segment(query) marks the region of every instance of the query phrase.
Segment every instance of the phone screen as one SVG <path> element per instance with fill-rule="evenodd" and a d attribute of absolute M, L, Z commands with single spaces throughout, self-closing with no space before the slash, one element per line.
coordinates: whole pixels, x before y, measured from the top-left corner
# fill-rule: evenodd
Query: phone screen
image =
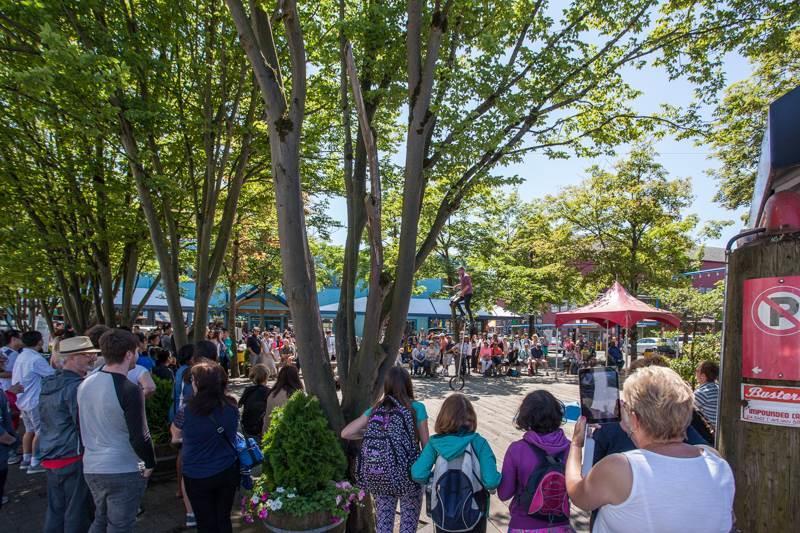
<path fill-rule="evenodd" d="M 591 368 L 579 370 L 579 389 L 581 408 L 581 414 L 586 417 L 588 423 L 594 423 L 615 422 L 620 420 L 619 383 L 619 378 L 617 370 L 613 368 Z"/>

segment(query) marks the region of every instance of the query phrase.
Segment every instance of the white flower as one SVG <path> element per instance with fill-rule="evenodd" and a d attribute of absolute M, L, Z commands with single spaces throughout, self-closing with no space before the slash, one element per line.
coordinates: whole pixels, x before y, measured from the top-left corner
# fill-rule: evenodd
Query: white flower
<path fill-rule="evenodd" d="M 286 490 L 282 487 L 277 487 L 276 490 L 276 492 L 280 493 L 284 493 L 285 491 Z"/>
<path fill-rule="evenodd" d="M 282 507 L 282 501 L 279 499 L 277 499 L 273 501 L 272 508 L 273 511 L 277 511 L 281 509 Z"/>
<path fill-rule="evenodd" d="M 286 496 L 291 499 L 291 498 L 295 498 L 296 496 L 296 494 L 292 493 L 290 493 Z"/>
<path fill-rule="evenodd" d="M 254 504 L 258 504 L 259 502 L 259 496 L 257 495 L 253 495 L 252 499 L 251 497 L 251 502 Z"/>

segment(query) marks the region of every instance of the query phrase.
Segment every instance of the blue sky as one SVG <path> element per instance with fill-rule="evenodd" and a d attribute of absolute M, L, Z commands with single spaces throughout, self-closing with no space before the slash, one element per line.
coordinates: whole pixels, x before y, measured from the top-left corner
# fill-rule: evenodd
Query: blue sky
<path fill-rule="evenodd" d="M 741 216 L 744 211 L 728 211 L 713 201 L 717 188 L 717 182 L 707 175 L 706 171 L 717 166 L 719 162 L 710 157 L 710 149 L 706 146 L 697 146 L 693 140 L 678 141 L 671 138 L 665 138 L 654 145 L 659 154 L 658 160 L 673 178 L 691 178 L 695 200 L 687 214 L 694 213 L 700 217 L 699 229 L 707 220 L 733 220 L 734 224 L 724 229 L 720 239 L 707 242 L 708 245 L 722 246 L 742 228 Z M 506 167 L 509 174 L 517 174 L 525 180 L 518 188 L 522 200 L 531 201 L 559 192 L 563 187 L 576 184 L 587 177 L 586 169 L 595 164 L 611 169 L 616 158 L 609 157 L 591 158 L 572 158 L 565 160 L 552 160 L 542 155 L 532 153 L 522 163 Z M 641 90 L 642 94 L 633 104 L 638 113 L 647 113 L 657 111 L 660 104 L 667 103 L 678 106 L 690 103 L 693 97 L 693 86 L 684 80 L 670 81 L 663 69 L 647 67 L 641 70 L 627 70 L 624 78 L 635 88 Z M 752 67 L 737 54 L 726 57 L 725 68 L 728 84 L 749 76 Z M 346 212 L 344 199 L 334 198 L 330 202 L 329 215 L 346 225 Z M 336 244 L 343 244 L 347 233 L 343 228 L 332 233 L 332 241 Z M 618 158 L 623 157 L 628 148 L 620 148 Z M 704 113 L 709 119 L 711 109 L 705 109 Z M 400 153 L 398 160 L 403 161 Z"/>

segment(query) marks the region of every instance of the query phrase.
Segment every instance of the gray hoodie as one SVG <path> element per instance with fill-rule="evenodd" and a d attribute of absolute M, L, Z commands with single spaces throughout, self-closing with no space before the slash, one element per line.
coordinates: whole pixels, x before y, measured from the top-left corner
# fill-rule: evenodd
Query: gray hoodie
<path fill-rule="evenodd" d="M 42 380 L 42 387 L 39 399 L 39 405 L 41 420 L 41 431 L 39 435 L 39 447 L 42 459 L 57 459 L 74 457 L 83 454 L 78 418 L 77 389 L 84 379 L 76 373 L 66 370 L 61 370 L 52 376 L 47 377 Z"/>

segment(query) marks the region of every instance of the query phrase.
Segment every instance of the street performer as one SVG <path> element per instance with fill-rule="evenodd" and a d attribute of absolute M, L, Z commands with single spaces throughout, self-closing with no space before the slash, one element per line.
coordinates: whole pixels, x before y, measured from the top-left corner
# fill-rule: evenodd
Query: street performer
<path fill-rule="evenodd" d="M 473 317 L 470 304 L 473 294 L 473 287 L 471 278 L 467 273 L 464 267 L 462 266 L 458 268 L 459 280 L 460 278 L 459 284 L 452 287 L 459 292 L 452 298 L 450 304 L 452 308 L 457 309 L 462 319 L 465 315 L 464 311 L 461 306 L 461 302 L 463 302 L 471 325 L 473 324 Z"/>

